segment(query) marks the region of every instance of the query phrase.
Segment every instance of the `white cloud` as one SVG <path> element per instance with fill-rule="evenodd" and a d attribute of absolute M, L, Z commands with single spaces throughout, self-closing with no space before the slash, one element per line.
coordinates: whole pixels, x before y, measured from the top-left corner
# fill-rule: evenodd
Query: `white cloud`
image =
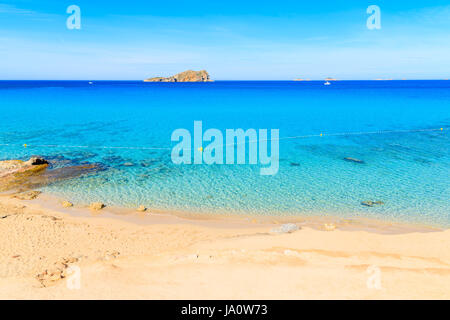
<path fill-rule="evenodd" d="M 37 12 L 30 10 L 26 9 L 18 8 L 14 6 L 5 4 L 0 4 L 0 14 L 5 14 L 24 15 L 32 15 L 37 14 Z"/>

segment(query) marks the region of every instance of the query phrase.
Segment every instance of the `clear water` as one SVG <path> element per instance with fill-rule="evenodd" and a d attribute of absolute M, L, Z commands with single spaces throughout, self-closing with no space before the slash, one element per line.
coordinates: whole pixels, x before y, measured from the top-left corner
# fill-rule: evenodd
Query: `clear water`
<path fill-rule="evenodd" d="M 80 203 L 87 203 L 94 200 L 113 205 L 132 207 L 142 204 L 152 208 L 213 213 L 241 213 L 263 215 L 329 215 L 347 217 L 359 216 L 386 220 L 418 222 L 449 227 L 450 223 L 450 150 L 449 146 L 450 108 L 450 81 L 341 81 L 325 87 L 322 82 L 245 82 L 179 83 L 107 82 L 35 82 L 17 82 L 1 81 L 0 86 L 0 144 L 9 144 L 0 147 L 0 159 L 27 158 L 33 154 L 50 158 L 64 157 L 76 163 L 99 162 L 108 167 L 105 171 L 48 186 L 44 190 Z M 280 169 L 276 176 L 260 176 L 258 166 L 244 165 L 173 165 L 169 150 L 102 149 L 97 146 L 159 147 L 170 148 L 175 144 L 170 141 L 172 130 L 179 128 L 193 129 L 193 120 L 202 120 L 204 129 L 255 128 L 280 129 L 280 137 L 326 133 L 445 128 L 441 131 L 317 137 L 280 141 Z M 366 200 L 383 201 L 385 205 L 369 208 L 359 203 Z M 365 165 L 344 161 L 344 156 L 365 160 Z M 53 147 L 36 147 L 32 145 L 91 146 L 87 148 Z M 123 166 L 127 161 L 134 166 Z M 22 148 L 25 142 L 31 147 Z"/>

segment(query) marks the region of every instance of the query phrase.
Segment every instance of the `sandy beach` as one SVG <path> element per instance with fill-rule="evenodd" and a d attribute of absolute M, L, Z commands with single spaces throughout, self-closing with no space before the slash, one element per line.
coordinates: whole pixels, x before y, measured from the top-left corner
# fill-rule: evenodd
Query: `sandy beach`
<path fill-rule="evenodd" d="M 145 214 L 145 223 L 115 217 L 107 209 L 94 213 L 84 208 L 58 208 L 58 204 L 43 206 L 41 200 L 22 200 L 4 195 L 0 199 L 0 299 L 450 299 L 450 230 L 427 232 L 406 232 L 398 234 L 384 234 L 359 230 L 341 230 L 325 231 L 306 226 L 292 233 L 276 234 L 270 231 L 277 226 L 275 222 L 223 221 L 211 219 L 188 219 L 149 212 Z M 76 272 L 79 287 L 70 285 Z"/>
<path fill-rule="evenodd" d="M 0 300 L 115 300 L 145 300 L 146 316 L 159 311 L 167 318 L 245 318 L 287 319 L 286 313 L 304 316 L 301 300 L 415 300 L 450 300 L 450 68 L 450 1 L 245 1 L 136 1 L 121 3 L 94 1 L 65 2 L 1 0 L 0 6 Z M 314 307 L 319 314 L 338 310 Z M 205 300 L 225 300 L 216 304 Z"/>

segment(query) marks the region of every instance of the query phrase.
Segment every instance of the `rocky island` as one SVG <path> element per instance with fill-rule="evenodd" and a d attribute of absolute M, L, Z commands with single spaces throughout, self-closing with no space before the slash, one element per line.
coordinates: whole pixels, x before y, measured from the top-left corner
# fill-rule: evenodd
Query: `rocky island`
<path fill-rule="evenodd" d="M 187 71 L 182 72 L 170 77 L 155 77 L 143 80 L 145 81 L 143 82 L 211 82 L 210 77 L 207 71 L 206 70 L 196 71 L 191 70 L 187 70 Z"/>

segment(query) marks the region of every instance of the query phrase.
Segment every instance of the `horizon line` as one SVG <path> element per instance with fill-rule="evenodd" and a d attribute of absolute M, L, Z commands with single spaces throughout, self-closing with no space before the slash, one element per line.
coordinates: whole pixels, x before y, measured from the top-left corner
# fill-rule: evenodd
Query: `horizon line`
<path fill-rule="evenodd" d="M 404 78 L 400 79 L 347 79 L 327 78 L 322 79 L 281 79 L 283 80 L 275 79 L 266 79 L 262 80 L 252 79 L 236 79 L 230 80 L 224 79 L 220 79 L 208 81 L 182 81 L 177 83 L 192 83 L 200 82 L 200 83 L 229 81 L 230 82 L 234 81 L 235 82 L 239 81 L 243 82 L 246 81 L 251 82 L 259 81 L 264 82 L 262 81 L 297 82 L 305 82 L 328 81 L 334 81 L 332 82 L 341 81 L 446 81 L 450 80 L 450 78 L 423 79 L 418 78 L 416 79 L 408 79 Z M 134 80 L 126 79 L 0 79 L 0 81 L 77 81 L 81 82 L 86 81 L 117 81 L 140 82 L 144 82 L 144 79 L 132 79 Z M 178 82 L 150 82 L 153 83 L 176 83 Z"/>

